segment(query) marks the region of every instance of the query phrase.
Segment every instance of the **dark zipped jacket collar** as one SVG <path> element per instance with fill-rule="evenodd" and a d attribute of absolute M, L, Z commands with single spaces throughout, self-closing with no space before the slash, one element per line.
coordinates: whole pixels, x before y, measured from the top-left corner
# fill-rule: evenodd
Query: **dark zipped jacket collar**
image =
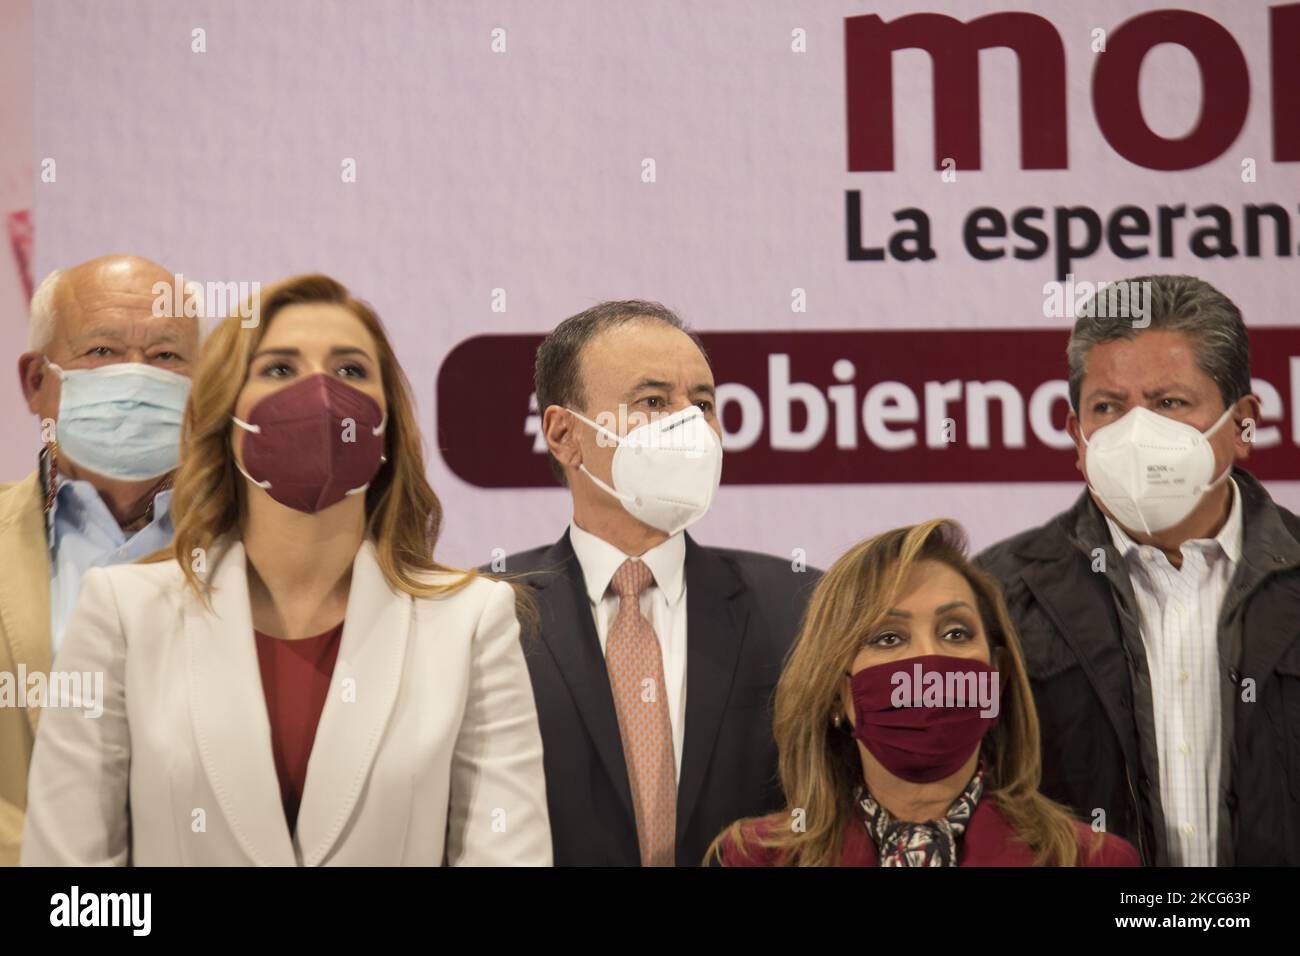
<path fill-rule="evenodd" d="M 1101 702 L 1123 748 L 1131 797 L 1144 824 L 1139 848 L 1145 862 L 1168 864 L 1158 787 L 1156 741 L 1150 679 L 1140 632 L 1138 607 L 1125 565 L 1111 538 L 1105 518 L 1085 489 L 1072 507 L 1037 532 L 1020 536 L 1010 550 L 1029 561 L 1020 571 L 1076 655 Z M 1290 629 L 1282 627 L 1259 629 L 1243 642 L 1241 622 L 1244 606 L 1269 575 L 1300 567 L 1300 529 L 1296 518 L 1278 507 L 1254 477 L 1238 467 L 1231 474 L 1242 497 L 1243 548 L 1220 611 L 1219 632 L 1223 720 L 1218 851 L 1219 865 L 1232 864 L 1231 785 L 1235 738 L 1246 730 L 1256 708 L 1237 706 L 1242 676 L 1269 674 L 1294 637 Z M 1077 552 L 1083 555 L 1097 576 L 1104 577 L 1113 598 L 1114 615 L 1099 612 L 1095 591 L 1079 580 Z M 1104 664 L 1118 629 L 1128 670 Z M 1145 783 L 1141 800 L 1134 779 Z"/>

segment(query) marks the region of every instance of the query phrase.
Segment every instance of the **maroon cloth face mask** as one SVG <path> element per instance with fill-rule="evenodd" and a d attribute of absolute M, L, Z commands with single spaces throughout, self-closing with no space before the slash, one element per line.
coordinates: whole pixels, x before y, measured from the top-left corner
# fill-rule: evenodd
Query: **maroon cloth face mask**
<path fill-rule="evenodd" d="M 246 478 L 264 489 L 277 502 L 303 512 L 314 513 L 337 503 L 350 494 L 362 493 L 384 462 L 384 416 L 376 400 L 331 375 L 317 373 L 260 399 L 251 409 L 247 423 L 232 415 L 235 424 L 246 430 L 241 447 L 243 464 L 235 463 Z"/>
<path fill-rule="evenodd" d="M 979 660 L 941 655 L 926 655 L 872 666 L 850 675 L 855 714 L 853 734 L 891 774 L 914 783 L 934 782 L 957 773 L 984 737 L 997 723 L 1001 705 L 998 670 Z"/>

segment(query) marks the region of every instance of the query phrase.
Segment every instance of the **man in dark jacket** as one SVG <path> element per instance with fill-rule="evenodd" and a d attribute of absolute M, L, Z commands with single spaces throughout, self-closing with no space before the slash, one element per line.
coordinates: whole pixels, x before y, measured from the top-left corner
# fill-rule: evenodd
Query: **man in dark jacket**
<path fill-rule="evenodd" d="M 574 516 L 558 542 L 508 557 L 491 569 L 530 586 L 537 621 L 526 621 L 522 636 L 543 735 L 548 806 L 556 865 L 697 866 L 717 833 L 735 820 L 783 808 L 771 714 L 773 690 L 818 574 L 796 560 L 699 545 L 685 531 L 710 505 L 720 477 L 721 449 L 712 373 L 699 342 L 671 311 L 653 302 L 606 302 L 562 322 L 539 347 L 536 370 L 537 401 L 554 472 L 572 493 Z"/>
<path fill-rule="evenodd" d="M 1238 308 L 1202 280 L 1180 275 L 1130 279 L 1130 290 L 1149 282 L 1146 308 L 1131 322 L 1095 301 L 1075 325 L 1068 348 L 1071 409 L 1067 422 L 1088 487 L 1072 508 L 1043 525 L 993 546 L 976 560 L 1000 580 L 1022 642 L 1042 726 L 1043 792 L 1136 844 L 1146 863 L 1158 865 L 1300 865 L 1300 518 L 1274 503 L 1261 484 L 1235 463 L 1247 459 L 1261 408 L 1251 389 L 1247 336 Z"/>

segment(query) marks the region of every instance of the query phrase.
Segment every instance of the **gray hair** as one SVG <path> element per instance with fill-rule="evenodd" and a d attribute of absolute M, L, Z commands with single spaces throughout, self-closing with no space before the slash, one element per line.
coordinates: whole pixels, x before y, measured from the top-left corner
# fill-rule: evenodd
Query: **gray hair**
<path fill-rule="evenodd" d="M 33 293 L 30 304 L 28 336 L 29 350 L 36 352 L 44 352 L 54 338 L 56 325 L 54 306 L 55 294 L 63 274 L 60 270 L 54 270 L 43 279 Z"/>
<path fill-rule="evenodd" d="M 1072 408 L 1078 413 L 1082 378 L 1086 371 L 1088 355 L 1094 345 L 1121 339 L 1131 340 L 1147 328 L 1184 332 L 1191 337 L 1198 367 L 1217 384 L 1226 408 L 1251 391 L 1249 340 L 1239 309 L 1232 301 L 1204 280 L 1187 275 L 1153 275 L 1124 280 L 1101 289 L 1082 307 L 1068 343 L 1069 395 Z M 1116 318 L 1116 310 L 1099 301 L 1102 296 L 1113 301 L 1117 287 L 1131 289 L 1139 287 L 1148 290 L 1144 317 L 1150 324 L 1137 328 L 1129 318 Z"/>
<path fill-rule="evenodd" d="M 29 306 L 28 347 L 30 351 L 44 353 L 55 337 L 58 317 L 55 308 L 56 293 L 65 273 L 57 268 L 45 276 L 33 292 Z M 212 318 L 206 316 L 206 305 L 203 284 L 193 280 L 184 280 L 184 293 L 195 297 L 200 315 L 197 321 L 198 333 L 198 342 L 201 347 L 214 325 Z"/>

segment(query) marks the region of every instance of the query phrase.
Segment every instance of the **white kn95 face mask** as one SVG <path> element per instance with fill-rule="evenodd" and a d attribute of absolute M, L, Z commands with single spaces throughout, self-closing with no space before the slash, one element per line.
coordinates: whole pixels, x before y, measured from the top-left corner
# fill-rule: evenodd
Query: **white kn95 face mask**
<path fill-rule="evenodd" d="M 628 512 L 646 524 L 673 536 L 707 514 L 720 483 L 722 460 L 721 444 L 698 406 L 693 405 L 676 413 L 659 417 L 620 436 L 571 409 L 565 410 L 617 443 L 611 469 L 612 486 L 592 474 L 584 464 L 579 467 L 595 484 L 619 500 Z"/>
<path fill-rule="evenodd" d="M 1094 431 L 1091 438 L 1083 437 L 1086 448 L 1085 463 L 1089 485 L 1113 517 L 1125 528 L 1152 534 L 1166 530 L 1187 519 L 1206 493 L 1229 475 L 1231 464 L 1216 478 L 1214 450 L 1207 439 L 1231 418 L 1232 406 L 1205 432 L 1142 407 L 1135 407 L 1117 420 Z"/>

